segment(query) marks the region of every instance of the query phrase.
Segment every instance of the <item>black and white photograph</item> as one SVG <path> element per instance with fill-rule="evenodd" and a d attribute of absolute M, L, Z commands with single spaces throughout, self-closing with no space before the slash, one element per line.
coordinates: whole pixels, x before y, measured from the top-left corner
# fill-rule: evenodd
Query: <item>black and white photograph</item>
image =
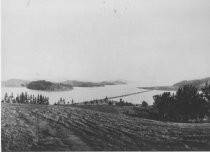
<path fill-rule="evenodd" d="M 1 115 L 1 152 L 40 151 L 210 151 L 210 0 L 1 0 L 1 7 Z"/>

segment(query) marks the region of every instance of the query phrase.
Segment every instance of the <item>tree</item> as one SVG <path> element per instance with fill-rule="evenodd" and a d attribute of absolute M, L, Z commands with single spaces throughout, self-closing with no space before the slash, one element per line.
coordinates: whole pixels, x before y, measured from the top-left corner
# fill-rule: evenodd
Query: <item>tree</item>
<path fill-rule="evenodd" d="M 40 95 L 38 94 L 36 103 L 40 104 Z"/>
<path fill-rule="evenodd" d="M 16 103 L 20 103 L 20 98 L 18 94 L 15 100 L 16 100 Z"/>
<path fill-rule="evenodd" d="M 202 94 L 204 99 L 207 103 L 206 108 L 208 116 L 209 118 L 210 116 L 210 84 L 209 86 L 207 82 L 206 81 L 205 87 L 200 90 L 202 90 Z"/>
<path fill-rule="evenodd" d="M 32 95 L 32 104 L 33 104 L 37 103 L 35 101 L 35 97 L 36 96 Z"/>
<path fill-rule="evenodd" d="M 28 98 L 27 93 L 26 91 L 24 97 L 25 102 L 27 102 Z"/>
<path fill-rule="evenodd" d="M 210 84 L 209 86 L 207 82 L 206 81 L 205 87 L 201 89 L 203 96 L 208 103 L 210 103 Z"/>
<path fill-rule="evenodd" d="M 6 101 L 8 97 L 7 91 L 4 96 L 4 100 Z"/>
<path fill-rule="evenodd" d="M 153 105 L 157 108 L 159 112 L 158 115 L 159 119 L 163 120 L 167 120 L 171 118 L 172 120 L 172 115 L 173 115 L 171 110 L 172 110 L 173 107 L 172 106 L 174 103 L 174 99 L 173 94 L 172 96 L 170 92 L 165 92 L 161 95 L 157 95 L 153 97 L 154 101 Z"/>
<path fill-rule="evenodd" d="M 49 106 L 49 97 L 47 97 L 47 103 Z"/>
<path fill-rule="evenodd" d="M 143 101 L 141 106 L 145 108 L 148 107 L 148 103 L 145 101 Z"/>
<path fill-rule="evenodd" d="M 185 85 L 177 90 L 176 95 L 172 94 L 171 96 L 170 92 L 164 92 L 163 94 L 154 96 L 154 106 L 158 111 L 158 118 L 162 120 L 178 121 L 185 122 L 193 120 L 195 121 L 199 121 L 203 119 L 207 113 L 208 111 L 207 105 L 207 101 L 203 98 L 203 94 L 200 94 L 197 88 L 193 86 L 189 85 Z"/>
<path fill-rule="evenodd" d="M 24 94 L 23 91 L 20 95 L 20 103 L 24 103 Z"/>
<path fill-rule="evenodd" d="M 189 85 L 185 85 L 183 88 L 179 88 L 176 94 L 175 99 L 176 100 L 178 109 L 177 109 L 180 116 L 181 121 L 195 120 L 203 119 L 204 115 L 205 117 L 206 109 L 206 103 L 205 101 L 199 93 L 197 88 L 193 86 Z"/>
<path fill-rule="evenodd" d="M 110 101 L 109 100 L 108 105 L 112 106 L 110 105 L 113 105 L 113 103 L 114 102 Z"/>

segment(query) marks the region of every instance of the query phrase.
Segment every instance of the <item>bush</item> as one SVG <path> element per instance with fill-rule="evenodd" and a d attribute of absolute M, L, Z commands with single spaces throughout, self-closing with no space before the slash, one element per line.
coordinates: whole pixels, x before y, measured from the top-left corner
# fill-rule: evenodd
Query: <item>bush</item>
<path fill-rule="evenodd" d="M 121 99 L 120 98 L 120 102 L 116 102 L 116 106 L 134 106 L 132 103 L 126 102 Z"/>
<path fill-rule="evenodd" d="M 143 101 L 141 106 L 145 108 L 148 107 L 148 103 L 145 101 Z"/>

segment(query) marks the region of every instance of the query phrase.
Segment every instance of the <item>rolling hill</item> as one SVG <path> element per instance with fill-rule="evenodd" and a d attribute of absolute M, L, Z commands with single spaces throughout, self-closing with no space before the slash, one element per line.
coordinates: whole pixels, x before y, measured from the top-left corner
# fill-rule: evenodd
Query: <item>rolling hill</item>
<path fill-rule="evenodd" d="M 181 81 L 172 85 L 173 86 L 161 86 L 145 87 L 137 87 L 141 89 L 154 90 L 162 90 L 171 91 L 175 91 L 179 88 L 184 86 L 185 85 L 192 85 L 198 88 L 199 89 L 200 89 L 205 86 L 206 83 L 210 84 L 210 77 L 202 79 L 190 80 L 186 81 L 188 80 Z"/>
<path fill-rule="evenodd" d="M 206 83 L 210 84 L 210 77 L 207 78 L 194 80 L 188 80 L 190 81 L 185 80 L 177 83 L 172 86 L 176 87 L 183 87 L 185 85 L 192 85 L 200 89 L 205 86 Z"/>

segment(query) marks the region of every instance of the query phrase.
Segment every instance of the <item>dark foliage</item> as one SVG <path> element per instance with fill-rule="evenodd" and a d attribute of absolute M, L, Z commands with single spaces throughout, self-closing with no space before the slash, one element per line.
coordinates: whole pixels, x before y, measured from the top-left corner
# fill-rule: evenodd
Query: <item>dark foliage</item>
<path fill-rule="evenodd" d="M 179 122 L 198 121 L 203 120 L 203 119 L 208 112 L 209 107 L 208 104 L 209 99 L 208 101 L 209 94 L 208 92 L 209 86 L 207 86 L 203 89 L 202 93 L 199 93 L 198 89 L 195 87 L 190 85 L 186 85 L 180 88 L 179 88 L 175 95 L 170 93 L 171 92 L 164 92 L 163 94 L 154 96 L 154 108 L 157 108 L 158 112 L 158 118 L 161 120 L 175 121 Z"/>
<path fill-rule="evenodd" d="M 148 103 L 145 101 L 143 101 L 141 106 L 145 108 L 148 107 Z"/>
<path fill-rule="evenodd" d="M 120 98 L 120 102 L 116 102 L 116 106 L 134 106 L 132 103 L 126 102 L 121 99 Z"/>
<path fill-rule="evenodd" d="M 73 88 L 71 85 L 59 83 L 53 83 L 48 81 L 42 80 L 38 80 L 40 81 L 34 81 L 29 83 L 27 86 L 28 89 L 39 90 L 54 91 L 60 91 L 69 90 Z"/>
<path fill-rule="evenodd" d="M 14 103 L 29 104 L 38 104 L 49 105 L 49 98 L 40 94 L 39 93 L 36 97 L 33 95 L 28 95 L 26 91 L 25 94 L 23 91 L 21 94 L 16 96 L 15 98 L 12 93 L 9 97 L 6 92 L 5 95 L 5 96 L 3 100 L 1 101 L 4 103 Z"/>
<path fill-rule="evenodd" d="M 203 96 L 208 103 L 210 103 L 210 84 L 209 86 L 207 82 L 205 86 L 205 87 L 201 89 L 203 94 Z"/>

